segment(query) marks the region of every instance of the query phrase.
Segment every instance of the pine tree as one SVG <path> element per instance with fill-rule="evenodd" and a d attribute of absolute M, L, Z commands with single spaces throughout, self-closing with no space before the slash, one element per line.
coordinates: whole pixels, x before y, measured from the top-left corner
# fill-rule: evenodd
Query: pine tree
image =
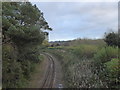
<path fill-rule="evenodd" d="M 3 88 L 10 88 L 23 87 L 24 85 L 23 81 L 24 82 L 30 78 L 30 75 L 33 69 L 33 66 L 31 66 L 35 63 L 37 63 L 40 61 L 39 54 L 39 45 L 42 44 L 42 43 L 44 39 L 44 34 L 42 30 L 40 29 L 48 30 L 52 30 L 49 26 L 45 19 L 44 20 L 43 14 L 37 7 L 36 5 L 32 5 L 30 2 L 24 3 L 26 2 L 3 2 L 2 5 L 2 21 L 3 43 L 3 78 Z"/>

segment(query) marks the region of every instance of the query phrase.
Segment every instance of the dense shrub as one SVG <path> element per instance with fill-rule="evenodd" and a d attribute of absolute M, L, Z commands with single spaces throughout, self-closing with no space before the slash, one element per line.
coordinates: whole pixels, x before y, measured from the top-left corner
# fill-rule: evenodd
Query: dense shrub
<path fill-rule="evenodd" d="M 120 88 L 120 84 L 119 86 L 120 80 L 120 75 L 119 77 L 120 69 L 120 64 L 119 66 L 120 60 L 117 58 L 113 58 L 112 60 L 105 63 L 106 68 L 105 68 L 107 73 L 107 77 L 105 78 L 109 81 L 108 82 L 110 88 L 112 85 L 113 88 L 118 87 Z"/>
<path fill-rule="evenodd" d="M 109 88 L 113 87 L 116 88 L 120 86 L 117 86 L 118 78 L 118 73 L 120 72 L 118 68 L 119 61 L 118 56 L 118 48 L 112 47 L 104 47 L 102 48 L 97 46 L 91 45 L 79 45 L 81 46 L 71 47 L 64 47 L 60 49 L 54 48 L 55 49 L 50 49 L 50 52 L 54 54 L 60 61 L 63 69 L 64 74 L 64 78 L 66 86 L 70 88 Z"/>
<path fill-rule="evenodd" d="M 107 33 L 104 40 L 107 44 L 109 46 L 118 46 L 120 49 L 120 35 L 118 33 L 112 32 L 111 33 Z"/>
<path fill-rule="evenodd" d="M 107 85 L 109 87 L 116 87 L 117 85 L 116 84 L 112 85 L 109 83 L 115 83 L 115 81 L 112 82 L 111 80 L 118 78 L 116 75 L 117 72 L 118 74 L 118 71 L 113 72 L 111 73 L 110 71 L 115 69 L 116 68 L 112 68 L 117 65 L 118 67 L 118 59 L 119 61 L 118 56 L 118 48 L 116 47 L 117 48 L 113 47 L 108 46 L 110 47 L 105 47 L 98 51 L 94 56 L 94 63 L 93 61 L 94 65 L 93 70 L 99 77 L 102 81 L 103 82 L 107 82 L 106 86 Z M 111 75 L 109 74 L 113 74 L 113 78 L 109 76 Z M 109 71 L 108 69 L 109 67 Z"/>
<path fill-rule="evenodd" d="M 21 86 L 22 82 L 24 82 L 24 78 L 22 72 L 23 74 L 23 69 L 22 71 L 21 64 L 20 63 L 16 61 L 17 57 L 16 58 L 17 54 L 15 51 L 17 51 L 11 46 L 13 45 L 7 44 L 7 45 L 3 45 L 3 49 L 2 56 L 3 60 L 2 65 L 5 67 L 3 68 L 2 69 L 3 73 L 2 73 L 4 78 L 3 79 L 3 84 L 4 82 L 3 86 L 4 88 L 8 87 L 12 88 L 10 87 L 20 87 L 25 86 L 23 85 Z"/>
<path fill-rule="evenodd" d="M 110 47 L 105 47 L 100 50 L 94 55 L 94 61 L 95 59 L 94 64 L 95 62 L 96 66 L 100 66 L 100 64 L 106 63 L 106 62 L 111 60 L 113 58 L 118 58 L 118 48 L 116 47 L 117 48 L 112 47 L 108 46 Z"/>
<path fill-rule="evenodd" d="M 31 73 L 34 69 L 34 65 L 40 62 L 39 52 L 39 48 L 42 43 L 44 39 L 44 34 L 42 30 L 40 29 L 46 29 L 51 30 L 51 29 L 46 21 L 43 16 L 43 13 L 38 9 L 36 5 L 33 5 L 29 2 L 24 3 L 20 2 L 2 2 L 2 28 L 3 36 L 2 34 L 3 50 L 3 75 L 2 80 L 3 88 L 11 88 L 24 87 L 31 75 Z"/>
<path fill-rule="evenodd" d="M 84 49 L 86 47 L 91 49 L 92 46 L 90 47 L 86 45 L 86 46 L 81 47 L 70 47 L 66 49 L 67 48 L 61 49 L 53 49 L 49 51 L 54 54 L 60 61 L 63 69 L 64 74 L 64 78 L 66 86 L 66 87 L 73 88 L 95 88 L 106 87 L 105 85 L 107 84 L 103 84 L 97 75 L 92 72 L 92 60 L 90 59 L 92 57 L 90 57 L 88 56 L 89 58 L 89 60 L 87 57 L 89 54 L 87 54 L 86 57 L 82 56 L 84 57 L 81 56 L 87 52 L 87 53 L 89 53 L 87 50 L 87 48 L 85 52 L 84 52 L 85 49 L 82 51 L 82 48 L 84 47 Z M 94 49 L 94 53 L 96 52 L 96 49 Z M 93 53 L 91 54 L 92 56 L 93 54 Z"/>

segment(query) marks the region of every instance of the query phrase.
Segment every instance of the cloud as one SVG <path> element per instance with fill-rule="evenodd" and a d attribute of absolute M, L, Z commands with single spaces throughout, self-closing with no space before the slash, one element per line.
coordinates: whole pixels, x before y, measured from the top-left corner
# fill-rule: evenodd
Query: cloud
<path fill-rule="evenodd" d="M 52 33 L 51 31 L 50 34 L 50 40 L 64 40 L 76 38 L 81 37 L 87 37 L 91 38 L 98 37 L 102 37 L 104 33 L 109 29 L 107 28 L 115 29 L 115 31 L 117 31 L 118 19 L 118 15 L 117 2 L 112 3 L 110 2 L 85 2 L 87 3 L 81 2 L 78 3 L 74 2 L 66 2 L 68 3 L 62 2 L 42 2 L 38 3 L 34 3 L 32 4 L 36 4 L 38 7 L 44 14 L 45 19 L 47 20 L 49 24 L 53 29 Z"/>

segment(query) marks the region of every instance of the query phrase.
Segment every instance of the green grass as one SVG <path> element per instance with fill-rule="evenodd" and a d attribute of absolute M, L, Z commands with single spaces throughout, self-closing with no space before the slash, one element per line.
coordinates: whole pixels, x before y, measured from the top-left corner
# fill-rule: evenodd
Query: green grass
<path fill-rule="evenodd" d="M 72 50 L 70 51 L 72 52 L 80 58 L 84 57 L 91 58 L 93 57 L 94 53 L 96 53 L 99 48 L 100 47 L 98 47 L 94 45 L 78 45 L 80 46 L 72 47 L 74 46 L 70 47 L 67 47 L 68 50 Z"/>
<path fill-rule="evenodd" d="M 107 74 L 108 77 L 104 79 L 110 80 L 109 81 L 109 85 L 112 85 L 113 87 L 114 88 L 119 87 L 120 89 L 120 85 L 117 84 L 118 83 L 120 82 L 119 78 L 120 68 L 120 64 L 119 66 L 120 60 L 117 58 L 113 58 L 112 60 L 105 63 L 106 69 L 105 67 Z M 115 83 L 116 83 L 116 84 L 115 84 Z"/>
<path fill-rule="evenodd" d="M 70 44 L 72 46 L 85 45 L 90 45 L 101 46 L 102 47 L 106 45 L 106 44 L 103 39 L 98 39 L 94 40 L 90 39 L 75 39 L 77 40 L 73 40 Z"/>
<path fill-rule="evenodd" d="M 119 74 L 116 72 L 120 72 L 120 68 L 119 63 L 120 60 L 117 58 L 113 58 L 112 60 L 105 63 L 107 70 L 112 74 L 110 75 L 117 74 Z"/>
<path fill-rule="evenodd" d="M 48 49 L 62 49 L 64 47 L 62 46 L 59 46 L 55 47 L 48 47 Z"/>
<path fill-rule="evenodd" d="M 93 61 L 97 63 L 95 64 L 101 64 L 99 63 L 103 64 L 101 63 L 106 63 L 106 62 L 111 60 L 113 58 L 118 58 L 118 48 L 116 47 L 112 47 L 108 46 L 110 47 L 104 47 L 98 51 L 96 52 L 98 53 L 94 54 L 94 60 L 96 61 Z"/>
<path fill-rule="evenodd" d="M 113 72 L 112 75 L 113 73 L 115 77 L 114 78 L 110 77 L 111 73 L 109 70 L 111 67 L 111 70 L 113 70 L 112 68 L 118 64 L 118 48 L 112 47 L 103 47 L 96 45 L 88 45 L 84 44 L 84 45 L 73 46 L 58 48 L 54 47 L 54 49 L 49 49 L 48 52 L 50 52 L 54 54 L 60 61 L 63 69 L 64 74 L 64 78 L 66 86 L 66 87 L 73 88 L 102 88 L 113 87 L 117 88 L 118 86 L 112 83 L 115 83 L 116 78 L 118 78 L 116 74 L 118 71 Z M 104 66 L 106 65 L 107 67 Z M 109 79 L 108 77 L 109 75 Z M 108 83 L 109 82 L 111 83 Z"/>

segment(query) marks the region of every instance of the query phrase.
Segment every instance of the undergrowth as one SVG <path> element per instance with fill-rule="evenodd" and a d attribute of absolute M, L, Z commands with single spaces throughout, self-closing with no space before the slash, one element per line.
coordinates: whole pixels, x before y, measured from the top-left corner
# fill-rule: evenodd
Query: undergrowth
<path fill-rule="evenodd" d="M 50 52 L 56 56 L 60 61 L 63 69 L 64 74 L 64 78 L 66 86 L 66 87 L 73 88 L 117 88 L 120 86 L 116 84 L 120 82 L 118 78 L 118 72 L 120 72 L 120 71 L 117 66 L 118 64 L 119 59 L 118 58 L 118 48 L 112 47 L 100 47 L 93 45 L 79 45 L 81 46 L 73 47 L 74 46 L 69 47 L 65 47 L 59 48 L 49 49 L 49 53 Z M 117 69 L 113 69 L 113 68 L 115 65 Z M 113 74 L 114 77 L 110 76 Z M 112 69 L 112 73 L 111 71 Z"/>

